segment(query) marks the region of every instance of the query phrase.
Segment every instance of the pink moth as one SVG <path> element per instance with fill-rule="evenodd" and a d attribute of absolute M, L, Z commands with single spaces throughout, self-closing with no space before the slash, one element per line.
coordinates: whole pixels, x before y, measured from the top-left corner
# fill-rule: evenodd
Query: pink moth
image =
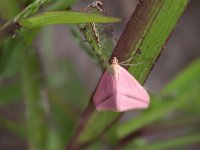
<path fill-rule="evenodd" d="M 148 107 L 150 99 L 149 95 L 139 82 L 125 69 L 118 64 L 118 61 L 116 57 L 114 57 L 111 64 L 110 68 L 106 70 L 101 79 L 99 83 L 93 98 L 94 103 L 98 111 L 105 110 L 110 110 L 114 111 L 119 112 L 127 111 L 133 109 L 143 109 Z"/>

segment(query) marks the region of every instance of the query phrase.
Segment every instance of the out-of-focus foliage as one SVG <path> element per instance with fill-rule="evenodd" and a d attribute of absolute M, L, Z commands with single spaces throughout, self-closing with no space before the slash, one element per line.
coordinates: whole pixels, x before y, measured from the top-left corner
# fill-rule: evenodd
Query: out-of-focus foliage
<path fill-rule="evenodd" d="M 0 11 L 0 16 L 4 19 L 9 19 L 16 15 L 18 12 L 19 14 L 20 9 L 19 2 L 18 4 L 16 0 L 1 0 Z"/>
<path fill-rule="evenodd" d="M 2 0 L 0 3 L 0 18 L 3 23 L 8 22 L 4 28 L 15 22 L 21 23 L 20 30 L 12 30 L 12 33 L 2 30 L 0 45 L 0 109 L 8 107 L 16 103 L 23 103 L 25 107 L 24 113 L 20 113 L 20 118 L 24 118 L 23 121 L 15 121 L 0 114 L 0 126 L 28 142 L 29 149 L 34 150 L 64 150 L 72 138 L 82 112 L 88 103 L 89 96 L 74 67 L 68 60 L 63 59 L 57 60 L 55 57 L 53 34 L 51 27 L 40 27 L 45 25 L 63 23 L 86 23 L 95 21 L 100 22 L 112 22 L 119 21 L 118 19 L 92 14 L 76 13 L 76 19 L 73 12 L 63 12 L 76 3 L 74 0 L 62 0 L 58 1 L 48 0 L 38 0 L 34 1 L 26 0 Z M 116 147 L 122 147 L 126 150 L 138 149 L 153 150 L 187 146 L 195 142 L 200 142 L 200 138 L 198 134 L 200 121 L 199 117 L 200 97 L 199 88 L 200 90 L 200 61 L 196 60 L 158 93 L 152 95 L 151 104 L 149 109 L 139 112 L 137 116 L 118 124 L 115 122 L 120 115 L 119 113 L 111 112 L 93 112 L 87 122 L 82 122 L 86 127 L 80 134 L 75 144 L 80 144 L 81 149 L 89 145 L 88 149 L 101 149 L 105 147 L 109 149 L 116 149 Z M 150 0 L 149 10 L 149 17 L 141 28 L 137 30 L 139 34 L 135 41 L 131 41 L 130 46 L 132 54 L 137 62 L 144 62 L 143 65 L 131 68 L 129 71 L 134 74 L 139 81 L 143 83 L 168 37 L 180 17 L 186 6 L 189 0 L 182 0 L 178 1 L 170 0 Z M 92 58 L 94 54 L 89 46 L 84 43 L 80 33 L 75 27 L 65 26 L 70 27 L 73 37 L 78 39 L 81 48 L 87 49 Z M 109 42 L 99 41 L 103 43 L 100 55 L 105 55 L 108 60 L 113 47 Z M 180 134 L 169 139 L 165 140 L 156 139 L 156 133 L 168 134 L 176 131 L 185 131 Z M 105 26 L 96 24 L 96 29 L 101 41 L 106 39 L 101 29 Z M 38 52 L 37 48 L 34 44 L 35 37 L 40 34 L 40 41 L 42 48 L 42 52 Z M 29 16 L 43 10 L 53 11 L 62 10 L 62 12 L 46 13 L 33 17 Z M 100 43 L 89 42 L 92 48 Z M 151 138 L 155 136 L 155 141 L 148 140 L 150 134 Z M 107 55 L 105 49 L 112 46 Z M 143 52 L 140 54 L 134 53 L 139 49 Z M 91 31 L 88 25 L 83 26 Z M 25 27 L 38 27 L 36 28 L 27 28 Z M 100 135 L 104 133 L 103 137 Z"/>

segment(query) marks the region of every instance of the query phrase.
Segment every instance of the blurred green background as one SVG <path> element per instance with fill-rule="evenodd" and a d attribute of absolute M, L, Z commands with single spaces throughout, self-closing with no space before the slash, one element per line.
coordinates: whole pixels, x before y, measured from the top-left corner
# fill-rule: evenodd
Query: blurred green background
<path fill-rule="evenodd" d="M 79 33 L 79 31 L 76 25 L 52 25 L 29 30 L 22 30 L 18 33 L 6 33 L 0 37 L 0 150 L 25 150 L 29 149 L 34 150 L 59 150 L 66 149 L 67 142 L 69 141 L 77 124 L 81 113 L 88 103 L 89 97 L 96 86 L 101 74 L 101 69 L 95 62 L 83 49 L 80 45 L 80 41 L 72 33 L 72 29 Z M 133 149 L 147 149 L 155 150 L 167 149 L 196 150 L 200 149 L 200 44 L 199 46 L 200 22 L 199 18 L 200 10 L 200 0 L 191 0 L 188 6 L 176 27 L 167 44 L 160 58 L 146 81 L 145 87 L 152 96 L 152 100 L 149 109 L 142 111 L 133 110 L 125 113 L 120 119 L 118 123 L 102 137 L 95 140 L 87 149 L 97 149 L 101 150 L 118 149 L 132 150 Z M 122 22 L 117 24 L 113 24 L 116 41 L 118 39 L 127 21 L 132 13 L 138 2 L 137 0 L 115 1 L 104 1 L 105 8 L 109 16 L 115 16 L 122 18 Z M 1 26 L 19 13 L 27 6 L 33 2 L 33 0 L 0 0 L 0 26 Z M 86 6 L 93 1 L 86 0 L 84 1 L 67 0 L 53 1 L 43 4 L 39 10 L 33 10 L 41 12 L 51 10 L 69 10 L 84 11 Z M 84 36 L 80 33 L 81 40 L 84 40 Z"/>

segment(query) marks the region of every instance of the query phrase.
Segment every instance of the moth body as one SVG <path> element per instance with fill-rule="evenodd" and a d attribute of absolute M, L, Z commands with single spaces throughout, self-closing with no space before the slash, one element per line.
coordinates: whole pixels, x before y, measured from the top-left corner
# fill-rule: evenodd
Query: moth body
<path fill-rule="evenodd" d="M 101 79 L 99 83 L 96 91 L 93 98 L 95 105 L 97 110 L 101 111 L 102 110 L 110 110 L 114 111 L 119 112 L 127 111 L 133 109 L 143 109 L 148 107 L 150 98 L 149 97 L 148 93 L 146 91 L 134 77 L 125 69 L 118 64 L 118 60 L 114 57 L 111 65 L 109 69 L 106 70 Z"/>

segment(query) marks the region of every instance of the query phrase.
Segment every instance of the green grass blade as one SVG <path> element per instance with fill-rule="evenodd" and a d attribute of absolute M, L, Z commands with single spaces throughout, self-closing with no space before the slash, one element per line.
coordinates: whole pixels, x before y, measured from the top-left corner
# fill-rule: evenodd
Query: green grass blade
<path fill-rule="evenodd" d="M 121 20 L 117 18 L 103 16 L 99 15 L 85 13 L 77 12 L 72 12 L 68 11 L 64 12 L 65 11 L 61 12 L 61 11 L 59 12 L 46 12 L 31 18 L 29 18 L 20 22 L 21 26 L 26 27 L 35 27 L 44 26 L 52 24 L 75 24 L 79 23 L 96 22 L 106 23 L 113 22 L 118 22 Z"/>
<path fill-rule="evenodd" d="M 30 150 L 45 150 L 46 148 L 47 131 L 48 129 L 47 123 L 45 119 L 44 104 L 44 103 L 41 97 L 39 80 L 38 75 L 38 61 L 33 51 L 29 50 L 27 53 L 26 57 L 23 64 L 21 73 L 22 81 L 22 86 L 24 97 L 26 109 L 27 129 L 29 141 Z"/>
<path fill-rule="evenodd" d="M 180 0 L 176 1 L 172 0 L 165 0 L 157 1 L 159 0 L 154 0 L 156 4 L 160 6 L 158 12 L 154 14 L 155 18 L 150 16 L 150 20 L 151 24 L 147 25 L 147 28 L 143 31 L 136 44 L 132 47 L 132 51 L 131 55 L 134 59 L 135 63 L 139 63 L 141 62 L 145 65 L 134 66 L 136 67 L 130 67 L 129 70 L 140 83 L 144 83 L 144 82 L 151 70 L 159 56 L 163 48 L 163 47 L 170 35 L 177 23 L 179 19 L 186 7 L 189 1 L 190 0 Z"/>

